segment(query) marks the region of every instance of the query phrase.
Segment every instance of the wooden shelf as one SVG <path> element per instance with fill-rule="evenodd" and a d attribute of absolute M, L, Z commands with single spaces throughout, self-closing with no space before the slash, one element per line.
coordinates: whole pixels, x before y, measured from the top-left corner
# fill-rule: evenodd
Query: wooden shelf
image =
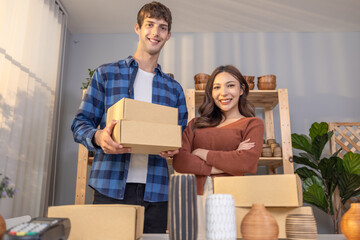
<path fill-rule="evenodd" d="M 251 90 L 249 91 L 248 100 L 256 107 L 266 108 L 273 109 L 278 103 L 278 91 L 276 90 Z M 196 94 L 195 102 L 195 106 L 198 107 L 202 104 L 204 98 L 205 92 L 204 90 L 195 90 L 195 96 Z"/>

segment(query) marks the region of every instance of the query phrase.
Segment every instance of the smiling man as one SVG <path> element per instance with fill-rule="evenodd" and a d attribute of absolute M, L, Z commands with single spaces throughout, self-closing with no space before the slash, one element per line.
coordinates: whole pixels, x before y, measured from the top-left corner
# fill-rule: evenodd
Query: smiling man
<path fill-rule="evenodd" d="M 94 204 L 133 204 L 145 206 L 145 214 L 144 233 L 165 233 L 167 225 L 168 177 L 167 163 L 165 157 L 172 156 L 179 151 L 163 152 L 159 155 L 130 154 L 131 149 L 125 148 L 112 140 L 111 136 L 116 120 L 106 126 L 106 115 L 107 109 L 124 97 L 178 108 L 178 123 L 184 131 L 187 123 L 187 112 L 184 94 L 181 85 L 162 71 L 158 61 L 161 50 L 171 35 L 172 16 L 170 10 L 162 4 L 154 1 L 143 6 L 138 13 L 135 31 L 139 37 L 138 47 L 134 55 L 120 61 L 106 64 L 99 67 L 94 74 L 85 96 L 73 121 L 71 128 L 76 142 L 81 143 L 91 151 L 96 151 L 88 185 L 94 189 Z M 99 124 L 101 129 L 96 129 Z"/>

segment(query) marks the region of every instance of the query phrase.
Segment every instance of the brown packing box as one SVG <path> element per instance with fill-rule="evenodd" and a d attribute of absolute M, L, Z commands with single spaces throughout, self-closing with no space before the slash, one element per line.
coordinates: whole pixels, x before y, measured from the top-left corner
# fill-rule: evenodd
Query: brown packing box
<path fill-rule="evenodd" d="M 54 217 L 69 218 L 71 223 L 71 228 L 68 240 L 95 240 L 112 239 L 131 240 L 138 239 L 142 237 L 144 221 L 144 207 L 135 205 L 120 205 L 70 205 L 49 207 L 48 212 L 48 217 Z"/>
<path fill-rule="evenodd" d="M 229 194 L 233 195 L 236 207 L 251 207 L 253 203 L 261 203 L 268 207 L 299 207 L 303 205 L 302 186 L 299 176 L 295 174 L 280 174 L 276 175 L 257 175 L 247 176 L 225 177 L 214 177 L 214 194 Z"/>
<path fill-rule="evenodd" d="M 121 144 L 125 147 L 131 147 L 132 149 L 131 153 L 152 154 L 158 154 L 162 151 L 175 150 L 181 147 L 181 139 L 182 135 L 181 130 L 181 126 L 177 125 L 178 119 L 178 109 L 165 106 L 135 100 L 126 98 L 123 98 L 107 110 L 107 122 L 114 120 L 120 120 L 114 127 L 112 136 L 115 141 Z"/>
<path fill-rule="evenodd" d="M 120 143 L 125 147 L 132 147 L 132 153 L 152 154 L 158 154 L 162 151 L 175 150 L 181 147 L 181 126 L 176 125 L 162 124 L 153 123 L 147 122 L 136 121 L 120 120 L 115 126 L 113 132 L 113 137 L 114 141 Z"/>
<path fill-rule="evenodd" d="M 285 226 L 286 218 L 288 214 L 309 214 L 313 215 L 313 212 L 311 207 L 307 206 L 305 207 L 297 207 L 293 208 L 283 207 L 279 208 L 269 207 L 266 208 L 269 213 L 275 218 L 279 227 L 279 234 L 278 238 L 285 238 L 286 240 L 286 230 Z M 242 238 L 240 230 L 242 220 L 246 214 L 250 211 L 251 208 L 236 207 L 235 210 L 236 218 L 237 234 L 237 238 Z"/>
<path fill-rule="evenodd" d="M 114 120 L 120 120 L 122 119 L 127 120 L 142 121 L 154 123 L 163 124 L 178 125 L 178 109 L 166 106 L 136 100 L 127 98 L 123 98 L 110 107 L 107 112 L 107 122 Z"/>

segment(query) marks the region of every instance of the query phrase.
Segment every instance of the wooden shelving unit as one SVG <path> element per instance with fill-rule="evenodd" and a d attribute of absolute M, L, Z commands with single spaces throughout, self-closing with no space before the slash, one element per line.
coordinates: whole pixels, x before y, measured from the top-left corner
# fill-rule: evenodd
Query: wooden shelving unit
<path fill-rule="evenodd" d="M 275 139 L 273 116 L 273 109 L 279 104 L 280 127 L 281 131 L 281 137 L 282 157 L 260 157 L 259 162 L 259 166 L 267 166 L 270 174 L 277 174 L 277 167 L 283 166 L 284 174 L 294 174 L 294 169 L 292 159 L 293 155 L 292 150 L 291 137 L 288 94 L 287 89 L 280 89 L 276 90 L 250 90 L 248 97 L 249 101 L 257 108 L 264 108 L 265 117 L 264 122 L 266 139 Z M 186 102 L 189 115 L 189 121 L 195 117 L 195 110 L 202 104 L 205 92 L 203 90 L 185 89 Z"/>

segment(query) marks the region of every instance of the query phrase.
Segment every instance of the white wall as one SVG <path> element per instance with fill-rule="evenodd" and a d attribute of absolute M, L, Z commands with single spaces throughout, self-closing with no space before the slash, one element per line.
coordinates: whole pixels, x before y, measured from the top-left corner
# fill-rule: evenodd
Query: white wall
<path fill-rule="evenodd" d="M 343 33 L 174 33 L 164 49 L 159 61 L 164 71 L 173 73 L 184 89 L 189 88 L 194 88 L 193 76 L 199 72 L 211 73 L 214 68 L 223 64 L 232 64 L 239 68 L 244 75 L 251 75 L 260 76 L 266 74 L 275 74 L 277 78 L 277 88 L 287 88 L 289 93 L 289 99 L 291 126 L 292 133 L 306 133 L 313 122 L 354 121 L 360 121 L 360 91 L 360 32 L 345 32 Z M 65 77 L 63 85 L 61 115 L 61 130 L 58 159 L 56 191 L 56 204 L 74 204 L 77 161 L 77 151 L 78 145 L 74 143 L 70 128 L 72 120 L 80 103 L 81 95 L 81 84 L 87 76 L 87 69 L 96 67 L 102 64 L 124 58 L 133 54 L 137 46 L 137 34 L 125 34 L 69 35 L 67 46 Z M 331 222 L 325 214 L 315 210 L 320 233 L 331 233 Z M 276 139 L 280 138 L 279 120 L 277 114 L 274 114 L 275 130 Z"/>

